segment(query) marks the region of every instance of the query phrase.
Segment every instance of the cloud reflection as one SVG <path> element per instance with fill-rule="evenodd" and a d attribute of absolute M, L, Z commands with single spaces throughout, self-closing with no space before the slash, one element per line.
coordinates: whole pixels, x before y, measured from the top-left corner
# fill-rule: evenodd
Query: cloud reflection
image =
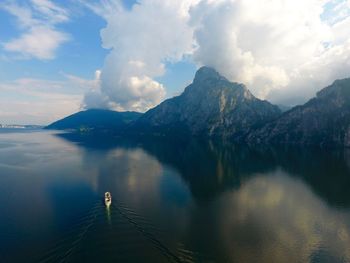
<path fill-rule="evenodd" d="M 232 262 L 322 262 L 326 259 L 332 259 L 331 262 L 350 262 L 350 240 L 349 223 L 350 215 L 349 211 L 340 211 L 329 206 L 313 193 L 311 189 L 300 180 L 292 178 L 282 171 L 278 170 L 270 175 L 257 175 L 243 184 L 239 190 L 229 193 L 222 197 L 221 207 L 218 225 L 220 230 L 220 237 L 223 241 L 223 251 Z"/>

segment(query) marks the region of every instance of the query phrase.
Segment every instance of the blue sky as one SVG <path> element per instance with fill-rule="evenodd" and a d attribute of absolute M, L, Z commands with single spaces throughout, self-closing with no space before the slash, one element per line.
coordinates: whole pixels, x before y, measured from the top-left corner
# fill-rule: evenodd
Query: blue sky
<path fill-rule="evenodd" d="M 336 79 L 350 76 L 349 52 L 350 0 L 308 1 L 279 0 L 267 2 L 255 0 L 225 0 L 217 1 L 183 0 L 176 1 L 156 0 L 125 1 L 117 0 L 91 1 L 67 0 L 4 0 L 0 5 L 0 123 L 24 123 L 45 124 L 84 108 L 98 107 L 119 110 L 145 111 L 165 99 L 179 94 L 192 80 L 197 68 L 202 65 L 212 66 L 230 80 L 245 83 L 257 97 L 270 100 L 275 103 L 292 104 L 302 103 L 314 95 L 316 91 Z"/>
<path fill-rule="evenodd" d="M 17 54 L 6 53 L 0 52 L 6 57 L 0 60 L 0 79 L 3 81 L 9 81 L 24 77 L 45 79 L 60 80 L 64 79 L 64 73 L 68 74 L 72 74 L 86 79 L 93 78 L 96 70 L 102 68 L 106 56 L 109 51 L 101 46 L 100 30 L 106 25 L 106 21 L 102 17 L 98 15 L 76 2 L 67 0 L 58 1 L 60 5 L 70 9 L 72 12 L 71 20 L 67 23 L 57 26 L 57 28 L 69 34 L 72 39 L 57 49 L 55 53 L 55 59 L 46 60 L 30 59 L 16 59 Z M 168 63 L 168 69 L 165 75 L 158 79 L 167 85 L 170 89 L 170 93 L 177 93 L 180 87 L 188 82 L 192 78 L 196 68 L 193 64 L 185 61 L 178 63 Z M 4 10 L 0 9 L 0 17 L 1 25 L 0 30 L 1 42 L 6 42 L 17 37 L 19 33 L 16 24 L 16 18 Z M 123 5 L 129 9 L 137 2 L 132 0 L 124 0 Z M 28 1 L 21 1 L 24 3 Z"/>
<path fill-rule="evenodd" d="M 80 12 L 78 11 L 69 23 L 59 25 L 58 29 L 68 33 L 72 39 L 57 49 L 55 53 L 55 59 L 46 60 L 30 59 L 16 59 L 16 54 L 4 53 L 9 58 L 0 60 L 1 69 L 0 76 L 2 80 L 12 80 L 24 77 L 51 79 L 63 79 L 62 72 L 74 74 L 86 78 L 90 78 L 94 73 L 96 69 L 102 67 L 104 59 L 108 51 L 102 48 L 99 33 L 100 29 L 105 25 L 103 19 L 91 12 Z M 0 9 L 0 20 L 5 22 L 0 27 L 1 42 L 5 42 L 17 37 L 19 32 L 16 26 L 16 18 L 8 14 L 7 12 Z"/>

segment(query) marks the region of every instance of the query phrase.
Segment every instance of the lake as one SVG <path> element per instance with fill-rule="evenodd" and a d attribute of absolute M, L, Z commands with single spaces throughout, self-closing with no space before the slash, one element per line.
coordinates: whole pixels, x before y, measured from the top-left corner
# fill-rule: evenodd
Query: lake
<path fill-rule="evenodd" d="M 325 150 L 309 148 L 281 148 L 235 146 L 228 143 L 210 141 L 190 140 L 173 141 L 162 138 L 97 138 L 54 131 L 0 130 L 0 262 L 224 262 L 350 262 L 350 150 Z M 106 191 L 111 191 L 113 198 L 112 206 L 107 210 L 103 203 L 103 196 Z"/>

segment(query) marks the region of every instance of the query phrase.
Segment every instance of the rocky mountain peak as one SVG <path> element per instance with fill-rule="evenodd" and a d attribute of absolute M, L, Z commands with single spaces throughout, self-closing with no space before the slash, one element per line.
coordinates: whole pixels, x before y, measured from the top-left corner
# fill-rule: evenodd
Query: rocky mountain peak
<path fill-rule="evenodd" d="M 341 146 L 350 147 L 350 79 L 345 79 L 337 80 L 331 85 L 318 92 L 316 97 L 312 99 L 303 105 L 295 107 L 278 118 L 274 121 L 267 124 L 253 132 L 248 137 L 248 141 L 257 142 L 283 144 L 317 145 L 322 146 Z"/>
<path fill-rule="evenodd" d="M 227 79 L 222 76 L 214 69 L 210 67 L 204 66 L 197 70 L 193 83 L 201 83 L 209 81 L 215 82 L 213 81 L 219 81 L 226 80 L 227 82 Z"/>
<path fill-rule="evenodd" d="M 235 134 L 241 134 L 246 132 L 252 127 L 264 123 L 277 117 L 281 113 L 278 107 L 254 97 L 246 87 L 242 84 L 231 82 L 221 75 L 215 70 L 209 67 L 201 67 L 196 74 L 193 83 L 189 85 L 181 95 L 165 101 L 156 107 L 145 113 L 135 124 L 140 129 L 144 131 L 147 130 L 156 133 L 174 133 L 178 134 L 183 132 L 194 135 L 209 136 L 222 136 L 229 137 Z"/>
<path fill-rule="evenodd" d="M 214 69 L 210 67 L 204 66 L 199 69 L 196 73 L 192 84 L 185 89 L 184 96 L 194 96 L 196 97 L 200 95 L 204 96 L 215 97 L 220 94 L 220 96 L 224 95 L 226 96 L 230 94 L 235 97 L 250 100 L 255 98 L 251 93 L 246 86 L 240 83 L 231 82 L 227 79 L 221 75 Z"/>
<path fill-rule="evenodd" d="M 334 81 L 333 84 L 323 89 L 317 93 L 317 98 L 324 98 L 329 97 L 340 96 L 344 98 L 350 98 L 350 78 L 345 78 L 347 79 L 342 79 Z"/>

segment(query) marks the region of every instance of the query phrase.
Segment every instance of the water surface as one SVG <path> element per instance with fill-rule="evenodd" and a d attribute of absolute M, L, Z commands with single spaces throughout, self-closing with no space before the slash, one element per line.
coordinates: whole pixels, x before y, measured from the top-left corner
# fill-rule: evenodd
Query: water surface
<path fill-rule="evenodd" d="M 117 138 L 113 139 L 88 137 L 65 133 L 41 131 L 2 131 L 0 131 L 0 262 L 334 262 L 350 262 L 350 152 L 345 150 L 291 149 L 259 148 L 255 149 L 223 143 L 191 140 L 174 141 L 157 138 Z M 113 196 L 113 206 L 107 211 L 101 199 L 105 191 L 110 191 Z"/>

